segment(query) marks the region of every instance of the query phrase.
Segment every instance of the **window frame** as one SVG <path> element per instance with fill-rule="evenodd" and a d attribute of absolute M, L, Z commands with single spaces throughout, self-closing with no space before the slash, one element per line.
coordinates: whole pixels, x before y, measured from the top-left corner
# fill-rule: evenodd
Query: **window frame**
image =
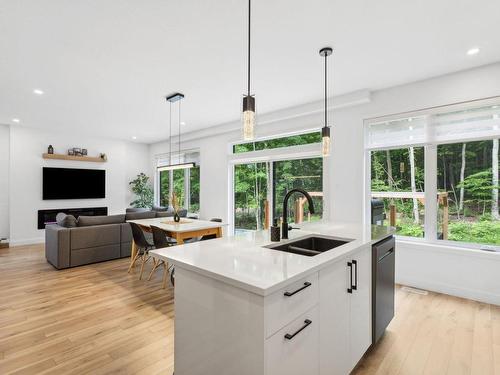
<path fill-rule="evenodd" d="M 190 193 L 191 186 L 191 168 L 187 168 L 182 171 L 184 171 L 184 187 L 183 185 L 184 193 L 184 207 L 189 211 L 187 212 L 197 214 L 200 212 L 191 212 L 191 191 Z M 161 198 L 161 183 L 160 174 L 162 172 L 156 169 L 155 178 L 154 201 L 156 205 L 160 206 Z M 174 170 L 169 170 L 162 173 L 168 172 L 169 176 L 169 198 L 172 195 L 174 187 L 174 180 L 173 176 L 174 174 Z M 156 167 L 163 165 L 157 158 Z M 196 167 L 201 169 L 200 163 L 196 163 Z M 168 208 L 172 208 L 172 207 L 169 201 Z M 201 196 L 200 198 L 200 207 L 201 205 Z M 201 179 L 201 172 L 200 177 Z M 201 190 L 201 183 L 200 188 Z"/>
<path fill-rule="evenodd" d="M 500 105 L 500 96 L 487 98 L 469 101 L 403 113 L 366 119 L 363 121 L 364 133 L 364 204 L 363 221 L 365 226 L 370 226 L 371 220 L 371 152 L 398 149 L 411 146 L 418 147 L 424 147 L 424 182 L 425 190 L 424 194 L 426 203 L 424 207 L 425 219 L 423 238 L 397 235 L 397 238 L 406 242 L 422 243 L 443 246 L 487 251 L 500 252 L 500 245 L 495 245 L 437 239 L 438 206 L 436 197 L 438 192 L 437 181 L 437 174 L 438 170 L 437 163 L 437 147 L 440 145 L 490 140 L 496 139 L 489 136 L 483 136 L 453 139 L 445 141 L 437 141 L 429 139 L 424 142 L 416 142 L 411 144 L 393 145 L 386 147 L 368 147 L 370 124 L 397 120 L 405 118 L 426 116 L 428 118 L 433 115 L 485 106 L 491 106 Z"/>
<path fill-rule="evenodd" d="M 235 233 L 234 209 L 235 205 L 234 178 L 235 166 L 241 164 L 268 162 L 270 163 L 270 171 L 272 176 L 274 162 L 288 160 L 307 159 L 321 157 L 323 158 L 322 179 L 322 186 L 323 192 L 327 192 L 330 169 L 330 157 L 322 157 L 321 150 L 321 142 L 292 146 L 237 153 L 233 153 L 233 146 L 243 142 L 230 142 L 228 145 L 228 189 L 229 193 L 228 202 L 228 221 L 230 233 Z M 310 133 L 321 129 L 311 129 L 299 132 L 292 132 L 263 138 L 255 139 L 255 142 L 271 139 Z M 328 221 L 329 215 L 329 203 L 328 194 L 324 194 L 323 199 L 323 219 Z M 272 192 L 268 192 L 270 208 L 274 206 Z M 271 224 L 274 218 L 272 211 L 271 213 Z"/>

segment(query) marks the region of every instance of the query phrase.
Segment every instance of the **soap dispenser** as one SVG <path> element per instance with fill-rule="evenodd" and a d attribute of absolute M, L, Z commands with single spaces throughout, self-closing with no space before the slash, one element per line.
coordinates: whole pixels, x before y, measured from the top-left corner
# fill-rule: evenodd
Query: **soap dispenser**
<path fill-rule="evenodd" d="M 274 242 L 279 242 L 280 240 L 280 228 L 278 224 L 278 220 L 276 219 L 274 219 L 273 224 L 270 229 L 270 233 L 271 241 Z"/>

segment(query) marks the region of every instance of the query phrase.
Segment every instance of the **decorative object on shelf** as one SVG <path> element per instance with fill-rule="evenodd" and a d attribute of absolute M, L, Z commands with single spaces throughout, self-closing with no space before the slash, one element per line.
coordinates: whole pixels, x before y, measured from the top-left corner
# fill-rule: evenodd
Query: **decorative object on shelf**
<path fill-rule="evenodd" d="M 107 155 L 104 153 L 100 153 L 100 157 L 103 161 L 107 161 Z"/>
<path fill-rule="evenodd" d="M 83 155 L 82 154 L 81 149 L 79 148 L 75 148 L 77 147 L 73 148 L 74 155 L 79 156 Z"/>
<path fill-rule="evenodd" d="M 243 140 L 254 140 L 254 134 L 256 119 L 255 100 L 255 96 L 251 94 L 251 26 L 251 0 L 248 0 L 248 43 L 247 47 L 248 51 L 247 62 L 248 66 L 247 77 L 247 94 L 243 98 L 242 120 L 243 132 Z"/>
<path fill-rule="evenodd" d="M 88 152 L 88 150 L 87 149 L 83 149 L 81 150 L 82 156 L 87 156 Z"/>
<path fill-rule="evenodd" d="M 333 51 L 332 47 L 323 47 L 319 52 L 320 56 L 324 57 L 324 64 L 325 62 L 324 71 L 324 118 L 325 122 L 322 131 L 322 153 L 323 157 L 329 156 L 330 152 L 330 145 L 331 141 L 330 132 L 330 128 L 328 125 L 328 79 L 327 72 L 328 74 L 327 60 L 328 56 L 332 55 Z"/>
<path fill-rule="evenodd" d="M 130 206 L 136 208 L 152 208 L 154 200 L 154 196 L 153 189 L 149 181 L 149 177 L 143 173 L 139 173 L 133 181 L 129 182 L 132 192 L 135 194 L 136 198 L 133 202 L 130 203 Z"/>
<path fill-rule="evenodd" d="M 177 195 L 176 195 L 174 191 L 172 194 L 171 201 L 172 207 L 174 211 L 174 215 L 173 218 L 176 223 L 180 222 L 180 218 L 179 213 L 180 208 L 179 199 Z"/>
<path fill-rule="evenodd" d="M 69 157 L 70 156 L 74 156 L 75 155 L 74 150 L 75 149 L 69 149 L 68 152 Z"/>
<path fill-rule="evenodd" d="M 52 145 L 49 145 L 47 151 L 48 154 L 54 154 L 54 149 Z"/>
<path fill-rule="evenodd" d="M 195 163 L 192 162 L 188 163 L 179 163 L 173 164 L 172 161 L 172 104 L 178 102 L 179 102 L 178 107 L 178 158 L 180 158 L 181 152 L 181 126 L 180 128 L 181 121 L 181 105 L 180 101 L 185 97 L 182 93 L 173 93 L 165 98 L 170 105 L 169 118 L 169 165 L 156 168 L 159 172 L 180 169 L 186 169 L 195 167 Z"/>

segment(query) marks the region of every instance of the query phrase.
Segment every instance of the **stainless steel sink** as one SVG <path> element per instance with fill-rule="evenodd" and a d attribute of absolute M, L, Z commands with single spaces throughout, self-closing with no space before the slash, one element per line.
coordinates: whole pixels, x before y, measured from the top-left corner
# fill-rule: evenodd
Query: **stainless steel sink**
<path fill-rule="evenodd" d="M 335 237 L 316 235 L 309 235 L 304 237 L 303 237 L 283 243 L 267 245 L 266 248 L 307 256 L 314 256 L 333 249 L 353 241 L 352 239 L 348 239 Z"/>

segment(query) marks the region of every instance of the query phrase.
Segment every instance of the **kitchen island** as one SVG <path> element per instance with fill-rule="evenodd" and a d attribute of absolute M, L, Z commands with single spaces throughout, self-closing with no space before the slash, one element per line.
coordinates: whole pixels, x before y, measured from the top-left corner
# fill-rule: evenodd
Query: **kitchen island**
<path fill-rule="evenodd" d="M 151 251 L 156 256 L 176 266 L 175 307 L 175 375 L 215 375 L 346 374 L 350 372 L 371 344 L 371 245 L 393 235 L 393 229 L 381 226 L 362 227 L 350 224 L 320 222 L 300 225 L 302 230 L 292 230 L 286 243 L 311 234 L 330 236 L 346 240 L 346 244 L 314 256 L 305 256 L 263 247 L 271 244 L 268 232 L 254 232 Z"/>

